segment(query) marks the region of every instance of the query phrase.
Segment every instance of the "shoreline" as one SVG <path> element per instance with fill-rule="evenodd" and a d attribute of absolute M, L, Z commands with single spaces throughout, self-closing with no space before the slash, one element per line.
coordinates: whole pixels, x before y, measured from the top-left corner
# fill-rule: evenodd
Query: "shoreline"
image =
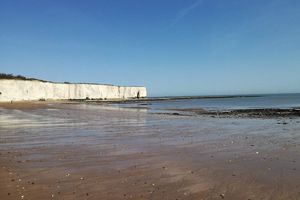
<path fill-rule="evenodd" d="M 182 108 L 184 109 L 171 108 L 159 109 L 166 112 L 154 112 L 151 114 L 157 114 L 193 116 L 204 116 L 224 118 L 277 118 L 300 117 L 300 110 L 299 106 L 294 108 L 259 108 L 255 109 L 251 108 L 239 109 L 213 110 L 208 110 L 200 108 Z M 162 100 L 152 99 L 139 99 L 141 100 L 134 99 L 129 100 L 106 100 L 102 101 L 86 100 L 59 100 L 37 101 L 20 101 L 11 103 L 5 102 L 6 103 L 0 102 L 0 108 L 9 109 L 16 109 L 23 110 L 38 109 L 47 108 L 55 106 L 67 104 L 90 105 L 102 105 L 111 106 L 111 104 L 116 104 L 133 103 L 138 102 L 140 103 L 148 101 L 156 101 L 179 100 L 177 99 L 166 99 Z M 139 104 L 143 107 L 134 106 L 130 107 L 120 107 L 127 109 L 134 109 L 138 110 L 142 109 L 145 110 L 152 111 L 146 104 Z"/>

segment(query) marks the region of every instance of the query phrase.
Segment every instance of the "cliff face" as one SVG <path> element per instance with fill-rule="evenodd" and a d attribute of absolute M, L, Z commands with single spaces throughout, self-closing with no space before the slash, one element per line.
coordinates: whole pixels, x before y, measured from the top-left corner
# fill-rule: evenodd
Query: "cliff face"
<path fill-rule="evenodd" d="M 128 87 L 108 85 L 88 84 L 58 83 L 46 82 L 31 80 L 14 80 L 4 79 L 0 81 L 0 102 L 15 101 L 50 99 L 62 100 L 65 99 L 84 99 L 88 98 L 101 99 L 124 99 L 142 97 L 146 97 L 147 93 L 145 87 Z"/>

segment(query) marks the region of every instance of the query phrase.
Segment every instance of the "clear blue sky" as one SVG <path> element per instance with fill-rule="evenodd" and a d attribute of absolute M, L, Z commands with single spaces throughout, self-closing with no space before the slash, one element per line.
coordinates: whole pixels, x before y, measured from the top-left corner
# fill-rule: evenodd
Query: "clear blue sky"
<path fill-rule="evenodd" d="M 111 83 L 121 85 L 146 85 L 151 96 L 170 95 L 199 95 L 222 94 L 300 92 L 300 0 L 79 0 L 0 0 L 0 72 L 11 73 L 55 81 Z"/>

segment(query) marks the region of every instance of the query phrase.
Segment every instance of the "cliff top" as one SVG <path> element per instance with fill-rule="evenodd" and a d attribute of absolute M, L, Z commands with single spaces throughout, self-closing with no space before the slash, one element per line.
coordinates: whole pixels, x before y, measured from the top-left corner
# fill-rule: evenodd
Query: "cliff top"
<path fill-rule="evenodd" d="M 35 80 L 37 81 L 48 82 L 43 80 L 32 78 L 28 78 L 24 76 L 18 75 L 8 74 L 4 73 L 0 73 L 0 79 L 5 79 L 20 80 Z"/>
<path fill-rule="evenodd" d="M 89 84 L 98 85 L 102 85 L 115 86 L 111 84 L 90 83 L 80 83 L 64 82 L 59 82 L 47 81 L 39 79 L 33 78 L 29 78 L 21 75 L 17 75 L 2 73 L 0 73 L 0 80 L 6 79 L 11 80 L 20 80 L 37 81 L 43 82 L 56 83 L 73 84 Z M 132 87 L 144 87 L 142 86 L 129 86 Z"/>

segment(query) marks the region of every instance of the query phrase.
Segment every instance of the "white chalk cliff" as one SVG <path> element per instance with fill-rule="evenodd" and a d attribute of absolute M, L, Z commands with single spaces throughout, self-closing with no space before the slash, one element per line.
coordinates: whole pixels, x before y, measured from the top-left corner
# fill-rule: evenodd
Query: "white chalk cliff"
<path fill-rule="evenodd" d="M 96 84 L 68 83 L 59 83 L 47 82 L 35 80 L 22 80 L 4 79 L 0 79 L 0 102 L 18 101 L 35 100 L 39 100 L 43 99 L 48 100 L 57 100 L 80 99 L 124 99 L 146 97 L 147 93 L 145 87 L 130 87 L 107 85 Z"/>

